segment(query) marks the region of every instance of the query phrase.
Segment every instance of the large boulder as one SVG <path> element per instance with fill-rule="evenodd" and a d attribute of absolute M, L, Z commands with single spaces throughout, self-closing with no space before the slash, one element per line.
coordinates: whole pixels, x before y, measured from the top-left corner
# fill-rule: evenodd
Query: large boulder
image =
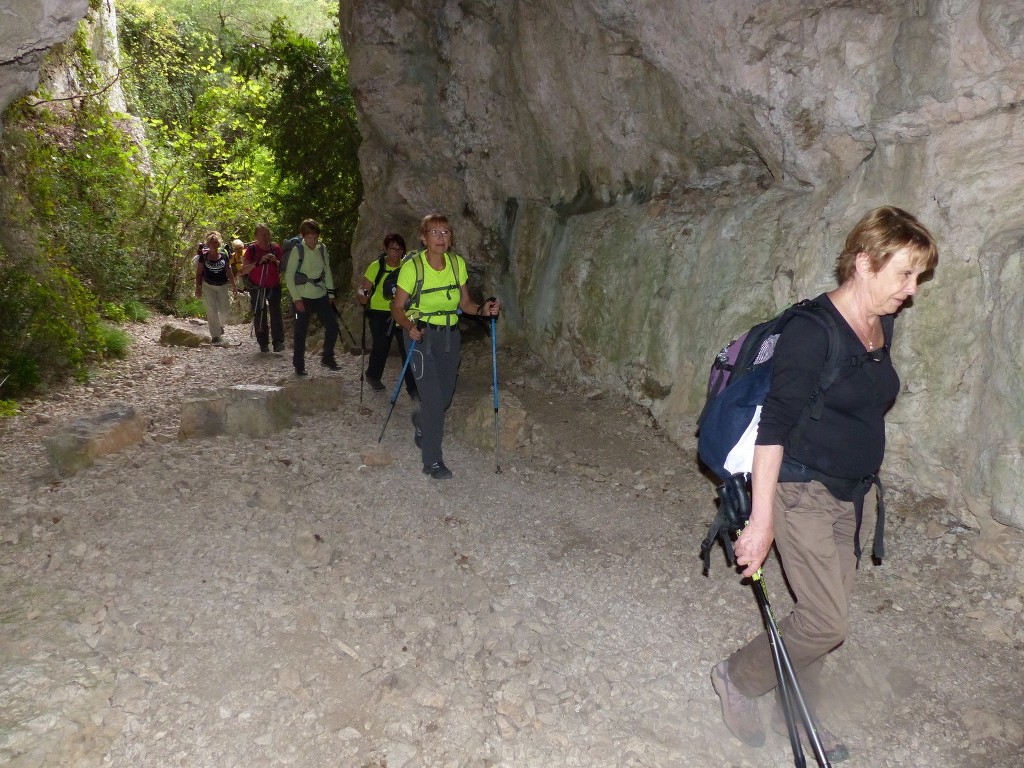
<path fill-rule="evenodd" d="M 119 403 L 93 414 L 78 417 L 68 424 L 57 427 L 52 433 L 43 439 L 49 461 L 55 473 L 61 477 L 66 477 L 93 465 L 97 457 L 117 452 L 142 441 L 146 430 L 146 422 L 127 404 Z"/>
<path fill-rule="evenodd" d="M 295 413 L 301 415 L 314 415 L 338 409 L 344 401 L 344 388 L 339 377 L 333 376 L 318 376 L 302 379 L 289 379 L 281 382 L 284 393 Z"/>
<path fill-rule="evenodd" d="M 294 408 L 282 387 L 267 385 L 235 385 L 223 389 L 215 390 L 198 390 L 183 401 L 179 434 L 180 439 L 208 437 L 219 435 L 244 435 L 252 437 L 266 437 L 276 432 L 289 428 L 294 422 Z"/>
<path fill-rule="evenodd" d="M 521 401 L 514 394 L 499 391 L 499 405 L 496 418 L 493 394 L 487 393 L 471 404 L 465 418 L 456 422 L 455 430 L 463 441 L 484 450 L 494 451 L 496 428 L 497 427 L 498 446 L 501 453 L 511 453 L 528 445 L 529 441 L 528 414 Z"/>
<path fill-rule="evenodd" d="M 194 331 L 167 323 L 161 327 L 160 344 L 165 346 L 198 347 L 210 339 L 205 334 L 199 334 Z"/>

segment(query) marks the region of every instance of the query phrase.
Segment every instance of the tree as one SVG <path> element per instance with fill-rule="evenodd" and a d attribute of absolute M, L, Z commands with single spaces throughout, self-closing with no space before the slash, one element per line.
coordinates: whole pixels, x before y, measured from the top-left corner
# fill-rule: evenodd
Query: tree
<path fill-rule="evenodd" d="M 281 19 L 272 24 L 269 42 L 265 45 L 254 40 L 237 46 L 232 54 L 241 76 L 260 79 L 268 85 L 267 109 L 262 139 L 272 152 L 279 177 L 275 197 L 279 207 L 279 219 L 288 231 L 293 231 L 304 217 L 318 218 L 325 236 L 330 242 L 335 263 L 350 263 L 349 253 L 362 193 L 358 162 L 359 135 L 353 98 L 347 82 L 347 60 L 336 33 L 315 42 L 290 30 Z"/>

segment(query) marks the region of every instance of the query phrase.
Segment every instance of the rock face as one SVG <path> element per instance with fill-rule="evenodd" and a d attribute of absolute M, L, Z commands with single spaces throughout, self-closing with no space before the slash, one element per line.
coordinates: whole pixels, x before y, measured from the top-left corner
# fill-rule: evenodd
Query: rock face
<path fill-rule="evenodd" d="M 641 402 L 677 438 L 692 433 L 711 357 L 733 335 L 793 301 L 831 287 L 833 261 L 849 228 L 869 208 L 889 202 L 914 212 L 939 238 L 940 268 L 897 322 L 895 355 L 904 391 L 889 419 L 888 475 L 897 482 L 983 517 L 1022 527 L 1024 390 L 1019 383 L 1019 337 L 1024 318 L 1021 280 L 1024 133 L 1020 129 L 1024 76 L 1024 10 L 1018 2 L 987 0 L 923 3 L 660 0 L 481 0 L 408 4 L 341 0 L 342 27 L 364 138 L 360 161 L 367 186 L 353 258 L 357 269 L 375 255 L 383 234 L 393 229 L 412 237 L 420 215 L 437 208 L 452 215 L 457 249 L 470 260 L 473 286 L 502 296 L 507 310 L 502 323 L 556 366 Z"/>
<path fill-rule="evenodd" d="M 89 9 L 89 0 L 7 0 L 2 11 L 3 23 L 0 27 L 0 113 L 14 100 L 36 88 L 39 76 L 39 68 L 48 49 L 68 38 Z"/>

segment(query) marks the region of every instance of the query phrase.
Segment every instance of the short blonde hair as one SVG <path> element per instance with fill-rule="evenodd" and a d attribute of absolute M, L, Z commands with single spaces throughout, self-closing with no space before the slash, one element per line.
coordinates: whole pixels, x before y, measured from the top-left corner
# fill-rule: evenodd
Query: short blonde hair
<path fill-rule="evenodd" d="M 432 225 L 445 225 L 451 233 L 451 226 L 447 216 L 440 213 L 431 213 L 424 217 L 421 221 L 419 232 L 421 236 L 425 236 Z"/>
<path fill-rule="evenodd" d="M 870 257 L 872 271 L 877 272 L 883 269 L 896 251 L 909 247 L 913 252 L 913 263 L 927 271 L 934 269 L 938 262 L 938 251 L 933 236 L 912 214 L 893 206 L 881 206 L 866 213 L 848 235 L 842 252 L 837 259 L 835 270 L 838 283 L 842 284 L 854 276 L 856 257 L 863 252 Z"/>

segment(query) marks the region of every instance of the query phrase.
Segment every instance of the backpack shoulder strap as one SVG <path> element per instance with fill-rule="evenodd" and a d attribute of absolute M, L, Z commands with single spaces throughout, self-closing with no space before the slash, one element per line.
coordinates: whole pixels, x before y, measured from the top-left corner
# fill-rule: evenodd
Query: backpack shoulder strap
<path fill-rule="evenodd" d="M 383 280 L 385 273 L 386 254 L 382 252 L 377 259 L 378 269 L 374 279 L 371 291 L 371 295 L 376 292 L 376 290 L 382 280 Z"/>
<path fill-rule="evenodd" d="M 420 301 L 424 280 L 424 268 L 423 259 L 426 251 L 420 251 L 413 257 L 416 276 L 412 297 L 412 306 L 419 308 Z"/>
<path fill-rule="evenodd" d="M 451 266 L 456 288 L 460 288 L 461 285 L 459 281 L 459 264 L 464 263 L 464 259 L 460 255 L 452 253 L 451 255 Z"/>

